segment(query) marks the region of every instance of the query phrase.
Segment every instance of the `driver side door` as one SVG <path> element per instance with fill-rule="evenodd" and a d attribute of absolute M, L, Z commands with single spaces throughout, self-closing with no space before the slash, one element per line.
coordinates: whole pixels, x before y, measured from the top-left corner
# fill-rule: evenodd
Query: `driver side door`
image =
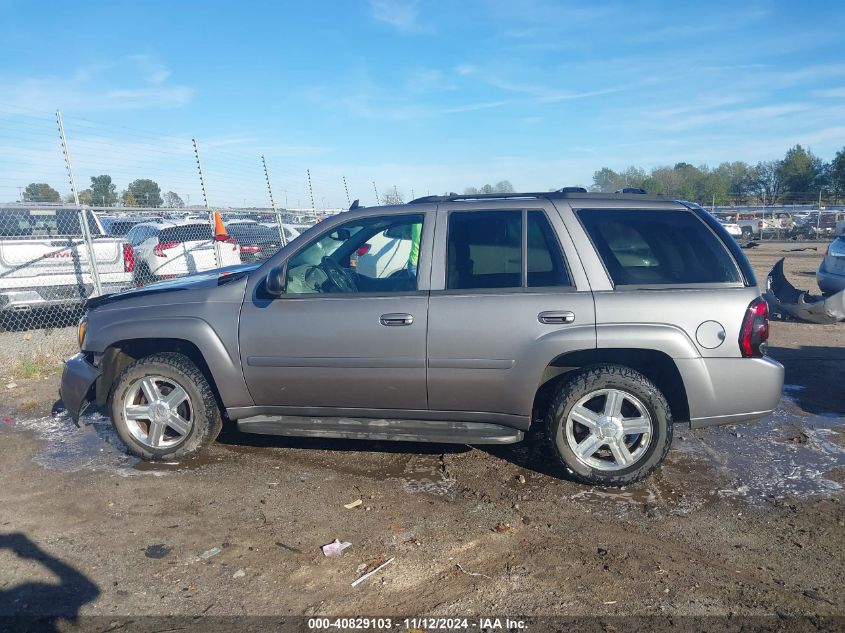
<path fill-rule="evenodd" d="M 430 256 L 434 222 L 430 212 L 362 216 L 328 228 L 288 257 L 286 293 L 269 301 L 246 300 L 240 322 L 241 354 L 245 377 L 256 405 L 278 415 L 376 415 L 383 409 L 418 411 L 427 410 L 426 367 L 426 342 Z"/>

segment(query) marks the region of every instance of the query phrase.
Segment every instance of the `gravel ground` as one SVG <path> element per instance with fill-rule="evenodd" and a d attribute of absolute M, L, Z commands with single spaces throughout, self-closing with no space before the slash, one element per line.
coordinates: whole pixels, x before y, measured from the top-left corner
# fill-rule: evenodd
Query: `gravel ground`
<path fill-rule="evenodd" d="M 62 415 L 51 416 L 58 380 L 54 372 L 4 388 L 0 419 L 0 614 L 86 616 L 76 624 L 100 630 L 143 630 L 154 626 L 137 615 L 221 616 L 202 625 L 233 626 L 232 616 L 267 616 L 266 625 L 301 615 L 597 616 L 600 631 L 633 630 L 632 616 L 648 616 L 641 630 L 720 623 L 774 630 L 841 630 L 845 625 L 845 565 L 842 554 L 845 537 L 845 324 L 829 326 L 773 322 L 771 353 L 787 366 L 787 385 L 779 409 L 765 421 L 693 432 L 679 430 L 664 467 L 647 481 L 622 489 L 598 489 L 573 484 L 546 458 L 536 435 L 519 445 L 496 448 L 252 437 L 228 432 L 202 457 L 189 462 L 152 466 L 125 455 L 107 420 L 94 413 L 79 430 Z M 790 245 L 766 244 L 749 254 L 761 280 L 779 256 L 787 255 L 787 273 L 798 287 L 810 287 L 822 252 L 780 253 Z M 49 339 L 52 351 L 73 350 L 73 332 L 61 331 L 24 341 L 22 332 L 0 334 L 2 353 L 25 352 Z M 340 557 L 325 558 L 319 548 L 336 538 L 353 543 Z M 350 584 L 369 569 L 392 558 L 392 562 L 357 587 Z"/>

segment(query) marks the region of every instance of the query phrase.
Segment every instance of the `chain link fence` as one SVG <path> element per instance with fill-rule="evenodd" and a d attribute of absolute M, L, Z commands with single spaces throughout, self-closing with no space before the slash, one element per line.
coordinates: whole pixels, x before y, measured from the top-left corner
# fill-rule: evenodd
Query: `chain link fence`
<path fill-rule="evenodd" d="M 830 241 L 845 232 L 845 208 L 832 208 L 819 211 L 818 207 L 782 207 L 751 207 L 717 208 L 714 213 L 721 221 L 738 227 L 732 230 L 740 232 L 741 239 L 748 240 Z"/>
<path fill-rule="evenodd" d="M 0 362 L 7 364 L 58 360 L 74 352 L 76 326 L 86 299 L 100 294 L 114 292 L 223 267 L 259 262 L 271 256 L 281 247 L 321 218 L 316 214 L 295 210 L 175 208 L 140 209 L 90 208 L 32 203 L 0 206 Z"/>

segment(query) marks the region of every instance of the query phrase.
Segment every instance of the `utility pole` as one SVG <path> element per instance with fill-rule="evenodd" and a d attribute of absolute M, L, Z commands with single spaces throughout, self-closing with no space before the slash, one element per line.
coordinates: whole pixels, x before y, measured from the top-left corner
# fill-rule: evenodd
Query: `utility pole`
<path fill-rule="evenodd" d="M 281 216 L 277 209 L 272 190 L 265 158 L 263 154 L 261 158 L 271 204 L 273 210 L 276 217 L 282 247 L 286 246 L 286 239 Z"/>
<path fill-rule="evenodd" d="M 347 199 L 348 207 L 351 207 L 351 201 L 348 189 L 347 182 L 345 176 L 342 177 L 345 190 Z"/>
<path fill-rule="evenodd" d="M 376 198 L 376 205 L 378 205 L 380 204 L 380 200 L 378 192 L 375 181 L 372 181 L 373 186 Z"/>
<path fill-rule="evenodd" d="M 200 157 L 198 146 L 196 139 L 192 137 L 192 141 L 197 165 L 204 205 L 208 212 L 208 216 L 214 243 L 215 263 L 217 268 L 222 268 L 222 256 L 220 252 L 220 244 L 216 239 L 214 213 L 209 209 L 207 194 L 204 182 L 204 177 Z"/>
<path fill-rule="evenodd" d="M 66 167 L 72 194 L 77 208 L 81 232 L 87 248 L 90 268 L 92 277 L 93 291 L 94 296 L 98 296 L 102 294 L 102 287 L 93 243 L 87 216 L 87 211 L 81 206 L 69 155 L 67 142 L 60 110 L 56 110 L 56 118 Z"/>

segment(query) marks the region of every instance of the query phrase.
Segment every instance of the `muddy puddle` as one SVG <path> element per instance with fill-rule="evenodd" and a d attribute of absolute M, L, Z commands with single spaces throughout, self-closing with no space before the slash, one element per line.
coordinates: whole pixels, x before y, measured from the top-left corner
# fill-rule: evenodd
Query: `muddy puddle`
<path fill-rule="evenodd" d="M 800 387 L 786 385 L 781 406 L 766 419 L 749 424 L 692 431 L 677 430 L 670 454 L 661 469 L 643 483 L 619 489 L 588 488 L 559 481 L 549 467 L 549 460 L 536 443 L 524 442 L 493 454 L 525 468 L 534 487 L 545 488 L 547 494 L 563 494 L 563 499 L 620 514 L 632 512 L 687 514 L 711 502 L 732 498 L 756 505 L 776 498 L 842 494 L 845 466 L 845 417 L 835 414 L 806 415 L 791 402 Z M 225 452 L 213 449 L 196 458 L 176 463 L 146 463 L 128 455 L 107 418 L 97 413 L 85 416 L 79 429 L 64 413 L 42 418 L 17 418 L 5 420 L 0 426 L 3 431 L 30 431 L 43 441 L 33 461 L 45 467 L 65 472 L 110 471 L 125 476 L 148 474 L 161 475 L 241 458 L 247 453 L 260 453 L 277 460 L 274 449 L 250 446 L 249 436 L 235 435 L 224 441 Z M 281 449 L 295 448 L 285 459 L 299 461 L 304 468 L 317 465 L 337 477 L 348 475 L 398 483 L 408 494 L 454 495 L 459 488 L 458 478 L 448 470 L 441 450 L 449 454 L 466 452 L 466 447 L 422 445 L 378 450 L 378 443 L 355 446 L 345 443 L 314 444 L 286 440 Z"/>
<path fill-rule="evenodd" d="M 834 414 L 807 415 L 795 410 L 787 390 L 780 408 L 765 419 L 741 425 L 677 432 L 667 459 L 662 468 L 646 481 L 628 487 L 616 489 L 586 488 L 570 495 L 569 499 L 621 515 L 638 512 L 657 515 L 663 513 L 683 515 L 720 500 L 734 499 L 755 505 L 787 497 L 796 498 L 843 493 L 841 469 L 845 469 L 845 418 Z"/>

